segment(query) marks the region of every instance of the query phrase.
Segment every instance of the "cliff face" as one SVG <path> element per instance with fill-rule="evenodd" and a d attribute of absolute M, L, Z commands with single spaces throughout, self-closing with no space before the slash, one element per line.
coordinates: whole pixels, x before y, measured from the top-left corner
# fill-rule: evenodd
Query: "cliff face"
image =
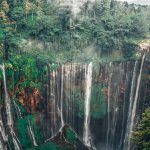
<path fill-rule="evenodd" d="M 87 124 L 89 128 L 88 136 L 89 134 L 90 147 L 94 147 L 98 149 L 109 150 L 109 149 L 118 150 L 126 149 L 130 144 L 130 149 L 134 149 L 132 143 L 127 140 L 131 132 L 140 118 L 142 112 L 149 104 L 148 98 L 150 97 L 150 88 L 149 84 L 150 78 L 150 66 L 149 62 L 145 62 L 139 61 L 129 61 L 127 62 L 115 62 L 107 64 L 93 64 L 92 71 L 92 82 L 90 103 L 89 107 L 90 111 L 88 118 Z M 73 63 L 66 63 L 68 64 L 59 65 L 56 69 L 52 69 L 51 65 L 48 65 L 48 69 L 45 75 L 47 79 L 43 83 L 41 91 L 39 91 L 37 87 L 31 88 L 26 86 L 19 91 L 16 96 L 20 106 L 24 108 L 26 112 L 23 116 L 30 114 L 37 114 L 34 118 L 36 125 L 37 125 L 43 141 L 57 134 L 64 125 L 67 124 L 75 131 L 82 142 L 84 141 L 85 129 L 84 130 L 85 122 L 85 109 L 87 109 L 85 102 L 87 90 L 88 70 L 89 64 Z M 31 125 L 33 128 L 33 133 L 37 132 L 37 128 L 33 125 L 31 120 Z M 2 118 L 5 126 L 4 112 L 6 110 L 2 109 Z M 3 83 L 0 81 L 1 91 L 3 94 Z M 3 101 L 4 95 L 1 93 L 1 101 Z M 17 116 L 12 116 L 16 121 Z M 38 138 L 35 133 L 35 139 Z M 4 104 L 1 103 L 2 108 Z M 56 142 L 54 137 L 54 142 Z"/>
<path fill-rule="evenodd" d="M 124 141 L 128 143 L 126 140 L 127 136 L 129 136 L 131 128 L 133 128 L 138 121 L 145 107 L 149 105 L 148 98 L 150 93 L 149 90 L 149 71 L 150 67 L 148 62 L 144 63 L 143 67 L 140 66 L 142 65 L 141 61 L 128 61 L 130 62 L 117 63 L 101 64 L 93 66 L 92 83 L 90 109 L 90 119 L 91 143 L 94 143 L 97 149 L 101 148 L 106 149 L 112 148 L 116 150 L 125 149 Z M 57 69 L 52 71 L 50 67 L 47 76 L 47 84 L 45 87 L 43 97 L 45 97 L 45 101 L 42 101 L 42 107 L 44 111 L 43 116 L 40 120 L 42 127 L 43 121 L 46 127 L 44 127 L 47 131 L 44 137 L 51 136 L 58 131 L 61 126 L 61 121 L 63 116 L 64 122 L 68 124 L 77 132 L 81 139 L 84 138 L 84 118 L 85 104 L 86 84 L 87 64 L 73 64 L 70 63 L 62 65 Z M 140 73 L 141 71 L 143 75 L 139 79 Z M 131 117 L 135 112 L 135 116 L 131 118 Z M 131 127 L 131 121 L 133 125 Z M 63 104 L 61 103 L 63 100 Z"/>
<path fill-rule="evenodd" d="M 17 96 L 18 100 L 21 104 L 23 106 L 24 106 L 27 112 L 32 112 L 30 113 L 35 112 L 36 112 L 36 111 L 38 107 L 38 105 L 40 101 L 40 93 L 38 89 L 39 88 L 34 88 L 32 89 L 28 87 L 23 88 L 20 92 L 19 92 Z"/>

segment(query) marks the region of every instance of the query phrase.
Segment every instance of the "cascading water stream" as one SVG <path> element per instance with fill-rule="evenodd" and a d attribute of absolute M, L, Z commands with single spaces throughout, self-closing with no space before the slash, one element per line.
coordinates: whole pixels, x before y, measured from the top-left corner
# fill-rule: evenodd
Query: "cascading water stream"
<path fill-rule="evenodd" d="M 0 113 L 0 150 L 7 150 L 7 146 L 3 143 L 7 143 L 8 141 L 8 135 L 6 135 L 5 129 L 3 123 L 2 116 L 1 115 L 1 111 Z"/>
<path fill-rule="evenodd" d="M 55 104 L 52 103 L 48 108 L 48 112 L 53 112 L 57 114 L 55 117 L 56 121 L 51 116 L 51 120 L 50 129 L 52 129 L 54 134 L 52 136 L 57 133 L 58 129 L 62 133 L 62 128 L 66 123 L 73 128 L 78 133 L 79 137 L 83 137 L 83 141 L 85 145 L 91 149 L 96 149 L 91 146 L 93 141 L 97 149 L 112 150 L 127 150 L 127 146 L 125 146 L 128 139 L 129 135 L 127 135 L 129 131 L 131 123 L 131 114 L 129 117 L 128 111 L 133 112 L 133 108 L 135 97 L 135 93 L 139 92 L 138 88 L 135 88 L 141 85 L 136 83 L 136 82 L 139 75 L 137 74 L 141 68 L 139 68 L 138 62 L 130 61 L 126 63 L 121 63 L 115 62 L 107 64 L 100 64 L 99 70 L 94 71 L 92 63 L 88 64 L 72 63 L 68 63 L 58 66 L 58 68 L 51 70 L 51 66 L 48 76 L 49 90 L 50 88 L 49 96 L 53 95 L 54 102 Z M 93 115 L 93 110 L 100 111 L 105 111 L 100 113 L 100 122 L 99 126 L 91 124 L 96 127 L 100 127 L 100 134 L 102 134 L 105 139 L 99 139 L 102 140 L 98 143 L 96 140 L 92 139 L 92 136 L 95 131 L 92 127 L 90 130 L 90 123 L 96 122 Z M 97 102 L 94 108 L 94 101 L 90 102 L 90 99 L 92 83 L 95 85 L 100 85 L 99 94 L 101 96 L 91 99 L 101 103 L 100 108 L 102 103 L 104 105 L 98 110 Z M 92 114 L 92 120 L 89 119 Z M 95 135 L 99 138 L 101 138 L 99 135 Z M 82 130 L 81 125 L 85 128 Z M 52 100 L 51 98 L 47 98 L 48 100 Z M 83 111 L 83 107 L 85 108 L 85 112 Z M 54 105 L 55 109 L 52 107 Z"/>
<path fill-rule="evenodd" d="M 137 83 L 135 95 L 133 106 L 131 114 L 131 122 L 129 128 L 129 134 L 131 134 L 133 130 L 135 117 L 136 113 L 136 109 L 137 103 L 139 92 L 141 81 L 142 74 L 144 62 L 146 54 L 144 52 L 141 62 L 140 71 L 137 81 Z M 130 150 L 130 144 L 131 146 L 130 142 L 131 144 L 130 138 L 129 136 L 128 146 L 127 150 Z"/>
<path fill-rule="evenodd" d="M 37 144 L 33 130 L 33 129 L 29 120 L 28 121 L 28 126 L 27 127 L 29 135 L 30 135 L 33 142 L 34 147 L 35 146 L 38 146 L 38 144 Z M 13 103 L 14 101 L 14 106 L 15 106 L 18 118 L 23 118 L 22 115 L 21 111 L 19 107 L 15 101 L 14 99 Z"/>
<path fill-rule="evenodd" d="M 51 135 L 53 138 L 59 129 L 60 133 L 64 125 L 63 112 L 63 85 L 64 79 L 63 75 L 64 69 L 62 66 L 60 70 L 54 69 L 53 70 L 53 65 L 55 64 L 49 64 L 48 67 L 49 71 L 47 75 L 48 77 L 48 83 L 49 81 L 47 93 L 48 97 L 47 98 L 49 107 L 47 107 L 47 110 L 50 115 L 50 123 L 51 121 L 50 129 Z M 57 118 L 59 117 L 60 119 Z"/>
<path fill-rule="evenodd" d="M 52 131 L 51 130 L 52 136 L 56 131 L 56 123 L 55 119 L 56 109 L 56 104 L 57 106 L 56 102 L 56 98 L 57 94 L 55 94 L 56 90 L 56 86 L 57 88 L 56 83 L 57 71 L 53 70 L 52 73 L 52 77 L 53 79 L 51 83 L 51 94 L 52 98 L 51 101 L 52 105 L 51 112 L 52 116 L 55 116 L 51 118 L 51 122 L 53 122 L 53 129 L 51 129 Z"/>
<path fill-rule="evenodd" d="M 37 142 L 35 138 L 35 136 L 33 130 L 33 129 L 29 120 L 28 121 L 29 126 L 27 127 L 28 129 L 28 131 L 32 139 L 33 143 L 34 146 L 38 146 Z"/>
<path fill-rule="evenodd" d="M 2 65 L 0 65 L 1 71 L 2 69 L 3 79 L 4 84 L 5 98 L 5 103 L 7 118 L 7 122 L 8 126 L 12 126 L 13 124 L 13 122 L 11 112 L 11 103 L 7 90 L 6 82 L 5 69 L 4 64 Z"/>
<path fill-rule="evenodd" d="M 90 98 L 91 94 L 92 80 L 92 70 L 93 66 L 92 63 L 90 63 L 87 68 L 86 80 L 86 84 L 85 99 L 85 114 L 84 123 L 84 127 L 83 140 L 85 144 L 86 145 L 90 147 L 91 147 L 91 142 L 90 131 L 89 127 L 90 123 Z"/>
<path fill-rule="evenodd" d="M 61 103 L 60 101 L 61 105 L 60 108 L 61 106 L 60 110 L 61 124 L 61 129 L 64 125 L 63 114 L 63 86 L 64 72 L 64 67 L 62 65 L 61 72 Z"/>
<path fill-rule="evenodd" d="M 131 117 L 132 106 L 134 98 L 134 90 L 136 82 L 136 74 L 138 61 L 136 61 L 134 67 L 132 78 L 131 88 L 130 92 L 129 105 L 128 116 L 127 123 L 127 127 L 125 135 L 124 144 L 124 150 L 127 150 L 128 143 L 130 131 Z"/>
<path fill-rule="evenodd" d="M 11 101 L 8 94 L 7 89 L 6 83 L 5 68 L 4 64 L 2 65 L 0 65 L 0 69 L 2 70 L 3 78 L 4 85 L 5 97 L 5 103 L 7 118 L 7 122 L 9 129 L 10 127 L 10 132 L 12 137 L 15 150 L 20 150 L 21 148 L 20 149 L 20 144 L 17 143 L 20 143 L 14 131 L 13 126 L 13 121 L 11 111 Z"/>
<path fill-rule="evenodd" d="M 4 150 L 3 144 L 0 138 L 0 150 Z"/>
<path fill-rule="evenodd" d="M 122 125 L 121 126 L 123 130 L 122 129 L 121 135 L 120 142 L 118 146 L 118 148 L 119 150 L 122 149 L 122 145 L 124 142 L 124 138 L 125 140 L 124 135 L 124 133 L 127 131 L 124 130 L 126 126 L 125 127 L 126 117 L 126 95 L 128 94 L 124 94 L 123 99 L 124 103 L 123 101 L 123 115 L 122 119 L 123 117 Z M 125 81 L 125 88 L 127 89 L 129 81 L 129 75 L 130 74 L 126 73 L 124 83 Z M 130 63 L 128 61 L 127 64 L 127 73 L 130 67 Z M 135 70 L 135 66 L 134 64 L 134 69 L 132 70 Z M 132 81 L 133 79 L 133 74 L 132 76 Z"/>
<path fill-rule="evenodd" d="M 107 118 L 107 125 L 108 123 L 107 128 L 107 132 L 106 145 L 107 150 L 109 146 L 108 147 L 109 140 L 110 126 L 110 99 L 111 85 L 112 72 L 109 73 L 109 74 L 108 86 L 108 90 L 107 97 L 108 97 L 107 100 L 107 106 L 108 104 L 107 109 L 107 115 L 108 113 Z M 110 70 L 111 71 L 112 63 L 109 64 Z"/>
<path fill-rule="evenodd" d="M 15 150 L 20 150 L 21 149 L 20 145 L 21 145 L 19 140 L 14 131 L 13 127 L 12 126 L 8 127 L 10 128 L 10 131 L 12 138 Z M 19 143 L 19 144 L 18 145 L 18 143 Z"/>
<path fill-rule="evenodd" d="M 13 101 L 17 114 L 18 118 L 22 118 L 22 115 L 21 111 L 19 107 L 15 101 L 14 99 Z"/>
<path fill-rule="evenodd" d="M 0 112 L 0 131 L 2 138 L 3 141 L 6 142 L 8 141 L 8 137 L 5 132 L 5 128 L 4 127 L 2 117 Z"/>

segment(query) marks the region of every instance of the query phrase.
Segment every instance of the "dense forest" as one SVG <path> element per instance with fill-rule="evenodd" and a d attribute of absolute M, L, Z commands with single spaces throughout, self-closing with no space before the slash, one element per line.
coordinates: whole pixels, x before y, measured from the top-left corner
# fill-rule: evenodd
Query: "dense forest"
<path fill-rule="evenodd" d="M 52 141 L 46 142 L 44 137 L 40 132 L 41 128 L 36 123 L 37 109 L 36 111 L 31 108 L 24 108 L 18 100 L 20 94 L 24 88 L 29 99 L 31 92 L 33 96 L 38 91 L 39 96 L 44 91 L 43 87 L 50 79 L 46 77 L 50 72 L 48 67 L 51 63 L 51 69 L 54 70 L 58 68 L 60 64 L 71 63 L 83 63 L 87 64 L 92 61 L 95 64 L 101 63 L 103 67 L 108 63 L 106 74 L 104 76 L 113 74 L 118 69 L 111 73 L 108 71 L 111 67 L 111 63 L 124 62 L 138 62 L 144 54 L 139 45 L 143 42 L 149 43 L 150 35 L 150 6 L 144 5 L 129 4 L 126 2 L 122 2 L 111 0 L 96 0 L 93 2 L 88 1 L 84 3 L 80 9 L 79 13 L 74 12 L 71 5 L 61 6 L 58 1 L 52 0 L 0 0 L 0 64 L 5 64 L 8 93 L 13 102 L 12 112 L 15 114 L 14 110 L 18 104 L 20 110 L 23 117 L 17 118 L 15 116 L 15 127 L 23 150 L 39 150 L 49 150 L 47 149 L 56 150 L 72 150 L 75 148 L 71 145 L 82 145 L 76 134 L 71 127 L 64 126 L 64 135 L 60 135 L 62 140 L 64 138 L 69 142 L 63 143 L 59 142 L 57 135 Z M 147 118 L 150 114 L 149 107 L 144 114 L 136 130 L 133 134 L 132 141 L 137 144 L 140 150 L 149 150 L 150 148 L 149 120 Z M 108 82 L 109 87 L 109 81 L 105 81 L 101 84 L 94 86 L 92 90 L 93 95 L 93 110 L 91 110 L 91 117 L 101 119 L 102 116 L 105 116 L 107 110 L 104 109 L 105 104 L 101 102 L 97 102 L 95 98 L 104 99 L 106 90 L 106 82 Z M 26 132 L 26 128 L 31 126 L 29 124 L 33 127 L 35 136 L 32 140 L 36 140 L 39 146 L 38 146 L 29 139 Z M 3 93 L 3 85 L 2 80 L 4 76 L 0 71 L 0 81 L 1 93 Z M 14 141 L 10 138 L 8 149 L 11 149 Z M 0 103 L 3 105 L 4 94 L 0 94 Z M 150 60 L 150 55 L 148 52 L 145 59 L 148 64 Z M 144 82 L 148 91 L 150 84 L 146 82 L 146 76 Z M 82 106 L 81 107 L 79 117 L 83 117 Z M 95 103 L 99 106 L 101 110 L 96 111 Z M 76 92 L 74 98 L 79 99 L 78 92 Z M 98 95 L 99 90 L 102 90 L 104 94 Z M 21 150 L 19 149 L 15 149 L 15 145 L 11 150 Z M 39 106 L 38 111 L 44 109 Z M 85 105 L 82 102 L 76 105 Z M 132 68 L 132 73 L 134 68 L 133 64 L 131 64 Z M 148 100 L 150 96 L 146 96 L 147 101 Z M 123 73 L 127 72 L 129 67 Z M 123 150 L 121 149 L 112 149 L 115 150 Z M 129 71 L 129 79 L 131 74 Z M 98 80 L 93 82 L 96 84 Z M 79 70 L 82 70 L 81 65 Z M 141 62 L 141 68 L 143 67 Z M 148 101 L 146 107 L 149 103 Z"/>
<path fill-rule="evenodd" d="M 131 59 L 135 58 L 134 54 L 134 50 L 136 50 L 137 43 L 141 40 L 149 38 L 149 24 L 150 13 L 149 6 L 144 6 L 131 4 L 113 1 L 97 1 L 92 5 L 89 1 L 83 5 L 81 9 L 82 11 L 77 15 L 72 12 L 70 7 L 65 8 L 59 6 L 56 2 L 27 0 L 21 1 L 11 1 L 3 0 L 1 4 L 1 34 L 0 38 L 1 44 L 1 61 L 3 57 L 4 58 L 11 63 L 20 58 L 20 54 L 23 54 L 28 57 L 28 54 L 37 60 L 42 62 L 44 57 L 44 62 L 57 61 L 64 61 L 60 59 L 64 59 L 66 61 L 73 59 L 83 59 L 83 61 L 87 61 L 92 58 L 85 55 L 89 49 L 98 54 L 98 57 L 110 55 L 115 56 L 116 54 L 119 58 L 116 59 Z M 73 58 L 75 52 L 78 57 L 83 53 L 83 58 Z M 61 58 L 61 55 L 66 56 L 67 54 L 67 58 Z M 60 56 L 56 58 L 56 54 Z M 42 52 L 40 57 L 39 52 Z"/>

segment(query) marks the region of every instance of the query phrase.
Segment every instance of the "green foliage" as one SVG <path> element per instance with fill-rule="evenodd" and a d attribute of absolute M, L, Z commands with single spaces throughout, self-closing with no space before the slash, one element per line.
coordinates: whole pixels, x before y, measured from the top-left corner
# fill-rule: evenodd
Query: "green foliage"
<path fill-rule="evenodd" d="M 35 140 L 36 139 L 38 144 L 41 144 L 42 140 L 42 136 L 40 131 L 39 128 L 38 124 L 37 124 L 35 119 L 37 114 L 34 114 L 33 116 L 32 114 L 29 120 L 31 123 L 32 128 L 33 126 L 33 131 L 35 136 Z"/>
<path fill-rule="evenodd" d="M 40 146 L 39 150 L 43 150 L 47 149 L 48 150 L 53 149 L 51 150 L 56 150 L 56 148 L 55 144 L 51 142 L 48 142 Z"/>
<path fill-rule="evenodd" d="M 133 20 L 131 21 L 130 30 L 130 34 L 133 36 L 137 37 L 141 36 L 142 37 L 146 35 L 148 30 L 150 30 L 148 28 L 148 24 L 142 22 L 145 21 L 145 13 L 144 15 L 142 14 L 136 14 L 130 18 Z"/>
<path fill-rule="evenodd" d="M 29 148 L 26 150 L 69 150 L 67 147 L 63 147 L 54 143 L 54 142 L 49 141 L 45 143 L 40 145 L 41 146 Z"/>
<path fill-rule="evenodd" d="M 18 20 L 24 16 L 24 11 L 22 7 L 15 7 L 11 12 L 11 18 L 15 20 Z"/>
<path fill-rule="evenodd" d="M 16 123 L 16 127 L 19 139 L 21 144 L 23 148 L 24 149 L 28 149 L 26 148 L 32 147 L 33 143 L 32 145 L 32 140 L 29 135 L 28 130 L 29 125 L 31 125 L 32 126 L 35 137 L 39 145 L 41 143 L 42 139 L 38 126 L 36 125 L 35 118 L 37 116 L 33 115 L 26 115 L 26 116 L 22 118 L 18 118 Z M 23 111 L 20 108 L 21 112 Z"/>
<path fill-rule="evenodd" d="M 50 63 L 52 64 L 52 70 L 57 68 L 58 66 L 56 62 L 66 62 L 74 60 L 87 62 L 92 60 L 100 62 L 104 62 L 128 59 L 134 58 L 138 45 L 133 42 L 140 38 L 145 38 L 149 37 L 149 26 L 150 22 L 149 15 L 149 6 L 144 6 L 128 5 L 127 3 L 121 4 L 116 1 L 111 1 L 111 3 L 105 0 L 97 1 L 92 5 L 89 3 L 85 3 L 81 9 L 83 10 L 74 18 L 70 8 L 61 9 L 53 2 L 41 1 L 42 3 L 40 7 L 37 0 L 28 1 L 20 0 L 3 0 L 0 4 L 0 8 L 2 12 L 0 16 L 0 63 L 4 62 L 7 69 L 6 73 L 9 90 L 14 90 L 13 88 L 18 84 L 18 88 L 15 94 L 19 93 L 22 88 L 26 88 L 30 91 L 36 87 L 41 91 L 41 81 L 38 80 L 42 76 L 43 83 L 46 79 L 44 75 L 48 69 L 45 66 Z M 34 149 L 45 150 L 45 149 L 56 150 L 65 150 L 68 148 L 64 148 L 52 142 L 41 144 L 42 138 L 35 120 L 35 115 L 27 115 L 27 114 L 21 105 L 18 105 L 24 117 L 17 120 L 16 123 L 16 128 L 18 132 L 18 136 L 23 147 L 23 149 L 29 149 L 29 146 L 33 150 L 32 143 L 27 132 L 28 121 L 30 121 L 34 131 L 36 139 L 40 146 Z M 101 90 L 106 86 L 102 84 L 96 84 L 92 86 L 91 101 L 91 117 L 97 119 L 102 118 L 106 113 L 105 97 Z M 84 114 L 84 96 L 77 90 L 74 95 L 75 111 L 77 116 L 83 118 Z M 149 143 L 145 142 L 140 142 L 141 140 L 145 140 L 145 135 L 148 130 L 144 125 L 145 121 L 141 122 L 142 128 L 138 127 L 137 129 L 135 141 L 140 147 L 144 148 L 149 146 Z M 71 129 L 68 129 L 66 137 L 70 143 L 75 143 L 75 135 Z M 137 133 L 143 129 L 147 130 L 141 132 Z M 92 45 L 92 48 L 86 48 Z M 2 76 L 0 71 L 0 78 Z"/>
<path fill-rule="evenodd" d="M 75 144 L 76 140 L 76 136 L 74 132 L 71 128 L 68 128 L 67 132 L 66 133 L 66 140 L 70 143 L 71 143 Z"/>
<path fill-rule="evenodd" d="M 138 49 L 138 46 L 134 43 L 128 42 L 124 42 L 123 45 L 123 49 L 122 49 L 124 57 L 127 59 L 128 59 L 132 58 L 134 54 L 135 54 L 137 49 Z"/>
<path fill-rule="evenodd" d="M 142 150 L 149 150 L 150 148 L 150 107 L 148 107 L 142 115 L 141 121 L 138 124 L 134 132 L 133 131 L 132 139 L 135 144 L 137 144 L 138 148 Z"/>
<path fill-rule="evenodd" d="M 25 118 L 19 118 L 16 123 L 16 127 L 18 132 L 18 136 L 21 144 L 24 149 L 25 149 L 32 146 L 32 142 L 30 138 L 29 137 L 27 129 L 28 124 L 28 120 Z"/>
<path fill-rule="evenodd" d="M 50 62 L 60 61 L 63 59 L 58 57 L 62 56 L 66 58 L 62 61 L 72 61 L 72 59 L 76 54 L 69 51 L 79 51 L 86 56 L 86 49 L 83 53 L 83 50 L 93 43 L 93 49 L 96 51 L 98 59 L 101 55 L 104 57 L 112 55 L 116 51 L 120 50 L 120 55 L 122 55 L 127 59 L 130 59 L 135 52 L 135 50 L 131 50 L 131 43 L 127 43 L 126 41 L 133 40 L 137 38 L 146 38 L 149 34 L 149 26 L 148 28 L 149 20 L 149 6 L 140 6 L 128 5 L 127 3 L 121 4 L 117 2 L 113 1 L 111 3 L 107 1 L 96 1 L 91 8 L 90 3 L 86 3 L 84 4 L 81 12 L 79 13 L 77 19 L 73 17 L 70 8 L 60 9 L 56 6 L 55 2 L 51 2 L 43 1 L 39 9 L 39 3 L 35 1 L 17 1 L 13 2 L 9 1 L 5 1 L 1 8 L 7 8 L 5 15 L 6 20 L 16 21 L 11 25 L 11 23 L 4 26 L 9 26 L 11 27 L 4 27 L 4 29 L 0 29 L 0 41 L 4 42 L 4 53 L 2 56 L 4 61 L 6 59 L 10 61 L 18 68 L 23 67 L 24 72 L 28 79 L 33 75 L 35 79 L 37 75 L 37 64 L 46 64 Z M 87 57 L 79 59 L 82 61 Z M 122 56 L 119 58 L 123 58 Z"/>
<path fill-rule="evenodd" d="M 78 117 L 83 118 L 84 114 L 84 95 L 82 95 L 80 91 L 76 90 L 78 91 L 75 91 L 74 95 L 73 98 L 74 96 L 74 101 L 75 105 L 76 113 L 75 113 Z"/>
<path fill-rule="evenodd" d="M 22 115 L 22 116 L 26 115 L 26 112 L 24 108 L 17 100 L 17 98 L 14 98 L 14 100 L 17 104 L 19 108 Z"/>
<path fill-rule="evenodd" d="M 3 41 L 5 37 L 4 31 L 1 27 L 0 30 L 0 42 L 2 42 Z"/>
<path fill-rule="evenodd" d="M 7 2 L 7 0 L 2 0 L 1 4 L 0 2 L 0 7 L 2 11 L 7 12 L 9 11 L 9 6 Z"/>
<path fill-rule="evenodd" d="M 92 86 L 91 99 L 91 117 L 96 119 L 103 118 L 106 113 L 106 109 L 105 98 L 104 93 L 103 95 L 102 90 L 105 86 L 102 84 L 98 84 L 100 85 L 94 85 Z"/>
<path fill-rule="evenodd" d="M 51 66 L 51 70 L 54 70 L 58 68 L 60 66 L 58 64 L 52 63 Z"/>

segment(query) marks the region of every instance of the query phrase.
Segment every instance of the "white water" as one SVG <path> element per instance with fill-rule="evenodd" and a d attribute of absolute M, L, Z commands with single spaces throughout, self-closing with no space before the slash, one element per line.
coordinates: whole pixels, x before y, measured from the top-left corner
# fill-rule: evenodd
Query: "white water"
<path fill-rule="evenodd" d="M 0 132 L 5 143 L 6 142 L 8 141 L 8 137 L 5 132 L 5 128 L 4 127 L 2 117 L 0 112 Z"/>
<path fill-rule="evenodd" d="M 11 103 L 7 90 L 6 82 L 5 69 L 4 64 L 2 65 L 0 65 L 1 71 L 2 69 L 3 79 L 4 84 L 5 96 L 5 103 L 7 118 L 7 122 L 8 126 L 14 125 L 13 124 L 13 122 L 11 112 Z"/>
<path fill-rule="evenodd" d="M 18 118 L 22 118 L 22 115 L 19 107 L 15 101 L 14 99 L 13 101 L 17 114 Z"/>
<path fill-rule="evenodd" d="M 127 127 L 125 135 L 124 146 L 124 150 L 127 150 L 129 137 L 130 131 L 131 118 L 132 106 L 134 98 L 134 91 L 136 80 L 136 74 L 138 61 L 136 61 L 134 67 L 132 78 L 131 88 L 130 92 L 129 107 L 128 114 Z"/>
<path fill-rule="evenodd" d="M 11 127 L 13 126 L 9 126 L 11 135 L 12 137 L 13 142 L 15 150 L 20 150 L 20 147 L 18 143 L 20 143 L 15 133 L 13 128 Z"/>
<path fill-rule="evenodd" d="M 124 130 L 123 129 L 127 128 L 126 127 L 126 125 L 124 128 L 125 123 L 126 120 L 124 119 L 126 115 L 125 110 L 126 112 L 126 104 L 125 106 L 126 100 L 126 94 L 124 94 L 124 97 L 123 102 L 124 100 L 123 107 L 123 115 L 122 119 L 123 117 L 122 125 L 122 129 L 120 141 L 120 144 L 118 145 L 118 149 L 121 149 L 122 145 L 122 144 L 124 141 L 125 140 L 124 135 Z M 125 80 L 125 86 L 127 89 L 129 81 L 129 77 L 128 73 L 126 73 Z M 127 62 L 127 71 L 125 72 L 129 72 L 128 71 L 130 64 L 131 63 Z M 135 64 L 134 67 L 135 69 Z M 132 77 L 133 79 L 133 74 Z M 126 129 L 125 132 L 126 134 Z"/>
<path fill-rule="evenodd" d="M 0 141 L 0 150 L 7 150 L 7 146 L 1 138 Z"/>
<path fill-rule="evenodd" d="M 139 92 L 141 80 L 143 68 L 145 57 L 146 53 L 145 55 L 145 52 L 142 58 L 141 64 L 140 71 L 137 82 L 136 90 L 135 95 L 133 106 L 131 114 L 131 123 L 129 129 L 129 133 L 131 134 L 133 130 L 135 117 L 136 113 L 136 109 L 137 103 Z M 129 138 L 128 141 L 129 139 L 128 144 L 128 149 L 126 150 L 130 150 L 130 144 L 131 140 L 130 142 L 130 136 Z"/>
<path fill-rule="evenodd" d="M 61 111 L 60 109 L 61 113 L 60 111 L 61 123 L 61 127 L 65 126 L 64 125 L 63 114 L 63 86 L 64 72 L 63 67 L 64 69 L 63 65 L 62 67 L 61 70 L 62 68 L 61 73 Z"/>
<path fill-rule="evenodd" d="M 83 140 L 85 144 L 86 145 L 90 147 L 91 147 L 91 142 L 90 131 L 89 127 L 90 123 L 90 100 L 91 94 L 92 78 L 92 70 L 93 66 L 91 62 L 88 66 L 87 70 L 86 79 L 86 84 L 85 99 L 85 112 L 84 127 Z"/>
<path fill-rule="evenodd" d="M 38 145 L 36 141 L 34 133 L 31 126 L 29 126 L 29 128 L 33 142 L 34 147 L 35 146 L 39 146 Z"/>
<path fill-rule="evenodd" d="M 109 149 L 118 149 L 127 150 L 127 144 L 122 143 L 124 142 L 128 143 L 129 131 L 131 123 L 131 116 L 126 116 L 130 114 L 128 114 L 128 108 L 131 114 L 133 110 L 133 105 L 135 97 L 137 82 L 136 82 L 139 75 L 140 68 L 138 61 L 133 64 L 133 62 L 126 63 L 119 63 L 107 64 L 99 70 L 98 74 L 93 73 L 94 82 L 98 76 L 98 81 L 95 83 L 103 82 L 105 83 L 104 90 L 106 96 L 107 94 L 106 100 L 107 104 L 107 112 L 105 122 L 109 126 L 106 126 L 104 130 L 106 139 L 103 139 L 108 143 L 103 143 L 101 149 L 111 150 Z M 92 71 L 92 64 L 86 65 L 88 64 L 72 63 L 67 63 L 62 65 L 55 70 L 49 72 L 50 74 L 50 83 L 52 83 L 50 92 L 52 92 L 55 98 L 55 102 L 57 110 L 57 121 L 56 125 L 58 125 L 57 132 L 60 128 L 61 133 L 60 125 L 62 128 L 62 122 L 76 128 L 80 127 L 80 122 L 75 124 L 74 112 L 77 110 L 74 110 L 74 106 L 76 106 L 76 100 L 74 105 L 74 99 L 78 98 L 78 93 L 82 100 L 86 98 L 84 108 L 85 106 L 84 121 L 84 129 L 82 134 L 82 129 L 77 130 L 80 137 L 83 137 L 84 144 L 92 148 L 92 134 L 90 131 L 90 99 L 88 98 L 91 92 L 91 85 L 90 85 L 92 78 L 90 80 L 90 68 Z M 84 109 L 79 105 L 80 108 L 76 108 L 82 111 Z M 108 90 L 106 90 L 106 83 L 108 87 Z M 123 145 L 126 145 L 126 149 L 124 149 Z M 128 125 L 128 131 L 125 130 Z M 126 142 L 124 138 L 126 133 Z M 118 131 L 118 124 L 120 128 Z M 115 146 L 115 142 L 118 142 L 116 145 Z M 129 120 L 127 125 L 127 119 Z M 100 149 L 98 145 L 97 149 Z M 115 136 L 117 137 L 117 141 L 116 140 Z M 100 129 L 101 131 L 104 129 Z"/>
<path fill-rule="evenodd" d="M 36 141 L 34 133 L 31 125 L 29 119 L 28 121 L 28 125 L 29 123 L 28 130 L 32 139 L 33 143 L 34 146 L 38 146 L 38 145 Z"/>
<path fill-rule="evenodd" d="M 4 150 L 3 143 L 0 138 L 0 150 Z"/>
<path fill-rule="evenodd" d="M 2 70 L 3 78 L 4 85 L 5 95 L 5 103 L 7 118 L 7 122 L 9 129 L 10 127 L 10 132 L 12 137 L 15 150 L 20 150 L 20 147 L 18 143 L 19 143 L 19 141 L 16 135 L 15 134 L 14 130 L 13 129 L 13 121 L 11 111 L 11 101 L 7 91 L 6 80 L 5 72 L 5 68 L 4 64 L 2 65 L 0 65 L 0 69 Z"/>
<path fill-rule="evenodd" d="M 111 90 L 110 92 L 111 88 L 111 82 L 112 74 L 111 69 L 112 63 L 110 63 L 109 66 L 109 72 L 110 70 L 109 75 L 108 85 L 108 89 L 107 98 L 108 96 L 107 101 L 107 105 L 108 103 L 107 110 L 107 122 L 108 124 L 107 129 L 107 133 L 106 146 L 107 150 L 108 148 L 109 139 L 110 125 L 110 94 Z"/>
<path fill-rule="evenodd" d="M 51 122 L 53 122 L 53 128 L 51 132 L 53 136 L 54 132 L 55 134 L 57 130 L 56 127 L 56 125 L 57 127 L 55 118 L 56 108 L 56 93 L 55 88 L 56 90 L 56 84 L 57 70 L 53 70 L 52 73 L 52 77 L 53 79 L 51 83 L 51 90 L 52 100 L 51 98 L 52 107 L 51 112 L 53 117 L 51 118 Z"/>

